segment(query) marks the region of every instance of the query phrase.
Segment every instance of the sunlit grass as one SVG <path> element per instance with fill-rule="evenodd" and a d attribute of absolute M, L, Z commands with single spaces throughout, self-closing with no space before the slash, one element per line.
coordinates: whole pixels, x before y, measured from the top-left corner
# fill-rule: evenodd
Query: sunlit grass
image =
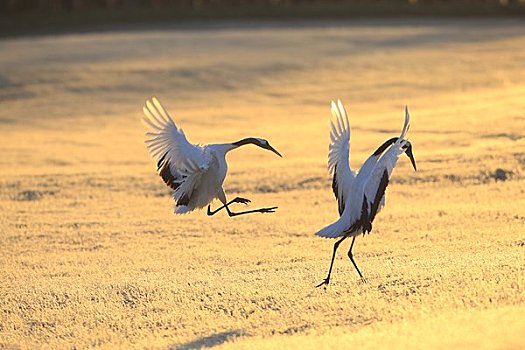
<path fill-rule="evenodd" d="M 525 32 L 520 23 L 487 21 L 464 23 L 448 21 L 415 27 L 397 24 L 384 27 L 373 21 L 351 26 L 263 28 L 99 34 L 1 41 L 0 63 L 1 97 L 0 190 L 0 347 L 104 347 L 170 348 L 215 345 L 237 348 L 328 348 L 341 347 L 444 348 L 519 348 L 525 323 L 522 319 L 524 301 L 525 147 L 525 72 L 522 67 Z M 333 241 L 316 238 L 312 233 L 338 217 L 326 169 L 330 99 L 342 98 L 349 110 L 352 129 L 351 164 L 357 169 L 372 150 L 402 127 L 404 103 L 410 105 L 412 120 L 410 136 L 419 170 L 414 173 L 407 158 L 401 159 L 388 189 L 387 206 L 379 215 L 372 234 L 357 239 L 353 254 L 369 283 L 362 284 L 342 248 L 328 289 L 314 289 L 327 272 Z M 284 156 L 283 160 L 253 146 L 230 154 L 226 194 L 251 198 L 253 207 L 279 205 L 278 213 L 235 218 L 219 215 L 209 218 L 202 212 L 174 217 L 173 203 L 144 147 L 140 111 L 145 98 L 154 94 L 160 97 L 192 142 L 231 142 L 245 136 L 266 137 Z"/>

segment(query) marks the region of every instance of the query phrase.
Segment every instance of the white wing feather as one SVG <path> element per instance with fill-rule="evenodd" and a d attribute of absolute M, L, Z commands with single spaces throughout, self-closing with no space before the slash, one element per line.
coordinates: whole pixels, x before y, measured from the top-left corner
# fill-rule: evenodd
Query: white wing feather
<path fill-rule="evenodd" d="M 152 130 L 146 134 L 146 143 L 151 156 L 157 161 L 167 153 L 172 170 L 184 174 L 190 174 L 195 171 L 200 170 L 205 170 L 209 167 L 210 158 L 204 151 L 203 147 L 189 143 L 182 129 L 178 128 L 164 107 L 160 103 L 157 98 L 153 97 L 152 99 L 147 101 L 143 109 L 145 116 L 143 119 L 144 124 Z"/>
<path fill-rule="evenodd" d="M 333 100 L 331 103 L 331 111 L 332 115 L 330 136 L 331 142 L 329 146 L 328 163 L 328 171 L 334 176 L 332 185 L 334 193 L 338 201 L 340 214 L 343 210 L 345 200 L 344 195 L 347 195 L 355 176 L 351 169 L 349 164 L 350 138 L 350 127 L 347 113 L 341 101 L 339 99 L 336 104 Z"/>
<path fill-rule="evenodd" d="M 369 178 L 371 173 L 380 159 L 380 155 L 371 155 L 365 162 L 360 169 L 358 175 L 358 182 L 365 181 Z M 407 106 L 405 106 L 405 116 L 404 125 L 401 132 L 399 139 L 404 139 L 408 131 L 410 126 L 410 122 L 408 110 Z"/>
<path fill-rule="evenodd" d="M 405 139 L 407 133 L 410 127 L 410 116 L 408 110 L 408 106 L 405 105 L 405 110 L 404 108 L 405 114 L 405 116 L 404 125 L 402 129 L 402 131 L 399 138 L 401 139 Z"/>
<path fill-rule="evenodd" d="M 334 172 L 337 166 L 342 171 L 344 167 L 349 170 L 349 152 L 350 130 L 348 117 L 340 100 L 337 105 L 333 100 L 331 104 L 332 119 L 330 124 L 331 128 L 330 136 L 331 142 L 329 146 L 328 167 L 330 173 Z"/>
<path fill-rule="evenodd" d="M 383 186 L 387 186 L 400 155 L 404 152 L 403 148 L 407 142 L 405 138 L 410 126 L 410 119 L 407 107 L 405 105 L 405 119 L 401 134 L 397 141 L 392 144 L 388 150 L 383 153 L 370 172 L 365 185 L 364 192 L 365 195 L 370 204 L 369 207 L 369 212 L 372 211 L 372 207 L 376 197 L 378 190 L 381 190 L 381 181 L 383 181 L 384 174 L 386 173 L 386 182 Z M 374 216 L 384 207 L 386 194 L 384 193 L 385 187 L 382 191 L 380 202 L 376 212 L 372 214 Z"/>
<path fill-rule="evenodd" d="M 384 175 L 386 172 L 386 184 L 383 186 L 387 186 L 399 157 L 404 151 L 402 148 L 406 143 L 406 139 L 402 141 L 394 143 L 381 157 L 375 166 L 371 173 L 365 186 L 364 192 L 369 203 L 369 215 L 371 212 L 378 190 L 380 190 L 380 185 Z M 373 214 L 374 216 L 384 207 L 386 194 L 383 192 L 381 195 L 380 202 L 378 206 L 377 211 Z M 385 187 L 383 191 L 387 188 Z"/>
<path fill-rule="evenodd" d="M 147 100 L 143 109 L 144 115 L 143 122 L 151 131 L 146 134 L 146 144 L 150 154 L 157 163 L 159 173 L 168 186 L 175 190 L 174 195 L 177 202 L 183 197 L 190 198 L 203 173 L 208 169 L 212 160 L 211 153 L 203 146 L 191 144 L 187 139 L 182 129 L 178 128 L 176 124 L 157 98 L 153 97 L 151 100 Z M 163 173 L 166 164 L 169 168 L 169 172 Z"/>

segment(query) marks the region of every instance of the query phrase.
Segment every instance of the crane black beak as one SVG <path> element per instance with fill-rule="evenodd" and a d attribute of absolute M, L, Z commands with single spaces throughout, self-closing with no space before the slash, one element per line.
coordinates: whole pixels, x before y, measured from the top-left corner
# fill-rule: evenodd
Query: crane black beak
<path fill-rule="evenodd" d="M 282 155 L 275 149 L 269 144 L 267 145 L 267 149 L 278 155 L 278 156 L 282 158 Z"/>
<path fill-rule="evenodd" d="M 409 157 L 415 171 L 417 171 L 416 163 L 413 154 L 412 150 L 412 146 L 409 142 L 405 150 L 406 155 Z"/>

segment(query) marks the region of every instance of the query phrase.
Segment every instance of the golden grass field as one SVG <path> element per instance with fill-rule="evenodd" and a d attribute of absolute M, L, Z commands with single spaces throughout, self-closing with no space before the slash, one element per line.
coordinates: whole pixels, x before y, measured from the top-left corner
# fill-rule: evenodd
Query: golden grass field
<path fill-rule="evenodd" d="M 253 25 L 233 23 L 202 28 L 144 30 L 0 39 L 0 349 L 63 348 L 241 349 L 262 348 L 518 349 L 525 348 L 525 28 L 523 21 L 485 20 L 369 21 L 345 22 L 301 22 Z M 406 156 L 401 157 L 387 192 L 387 204 L 376 220 L 372 234 L 357 239 L 353 254 L 369 283 L 363 284 L 346 256 L 349 241 L 340 248 L 329 288 L 313 288 L 325 277 L 334 241 L 317 238 L 313 233 L 338 217 L 326 167 L 330 117 L 329 100 L 342 98 L 349 111 L 352 130 L 351 163 L 355 170 L 381 142 L 398 134 L 403 122 L 403 106 L 408 103 L 412 116 L 410 136 L 419 170 L 414 173 Z M 175 217 L 170 192 L 158 176 L 143 143 L 145 128 L 140 124 L 142 103 L 152 94 L 159 97 L 192 142 L 230 142 L 248 136 L 265 137 L 284 155 L 284 159 L 252 146 L 231 153 L 225 187 L 229 198 L 239 195 L 253 200 L 249 208 L 278 205 L 278 212 L 230 218 L 224 214 L 208 217 L 204 211 Z"/>

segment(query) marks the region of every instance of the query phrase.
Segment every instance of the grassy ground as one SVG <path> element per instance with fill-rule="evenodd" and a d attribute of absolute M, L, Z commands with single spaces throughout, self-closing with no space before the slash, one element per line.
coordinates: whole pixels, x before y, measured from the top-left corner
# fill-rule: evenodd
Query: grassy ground
<path fill-rule="evenodd" d="M 519 348 L 523 343 L 525 295 L 525 188 L 525 77 L 524 64 L 525 29 L 520 22 L 494 20 L 462 21 L 391 21 L 231 27 L 208 30 L 173 30 L 118 32 L 0 40 L 0 168 L 0 348 L 124 347 L 173 349 L 277 347 L 331 348 L 353 345 L 366 349 L 388 344 L 392 348 Z M 349 108 L 352 128 L 352 165 L 356 169 L 378 144 L 399 132 L 405 103 L 412 111 L 411 139 L 420 171 L 414 173 L 407 159 L 402 157 L 388 191 L 387 206 L 378 217 L 372 234 L 357 240 L 353 254 L 369 282 L 363 285 L 341 249 L 329 289 L 314 289 L 326 274 L 333 242 L 312 236 L 315 231 L 338 217 L 326 169 L 330 99 L 342 98 Z M 231 218 L 219 215 L 209 219 L 203 211 L 174 217 L 172 201 L 144 147 L 140 117 L 143 100 L 153 94 L 158 95 L 193 142 L 228 142 L 247 136 L 265 137 L 286 156 L 282 159 L 256 148 L 245 148 L 229 155 L 230 172 L 224 185 L 230 197 L 238 195 L 252 199 L 252 207 L 279 205 L 278 213 Z M 506 181 L 496 181 L 504 173 Z"/>

